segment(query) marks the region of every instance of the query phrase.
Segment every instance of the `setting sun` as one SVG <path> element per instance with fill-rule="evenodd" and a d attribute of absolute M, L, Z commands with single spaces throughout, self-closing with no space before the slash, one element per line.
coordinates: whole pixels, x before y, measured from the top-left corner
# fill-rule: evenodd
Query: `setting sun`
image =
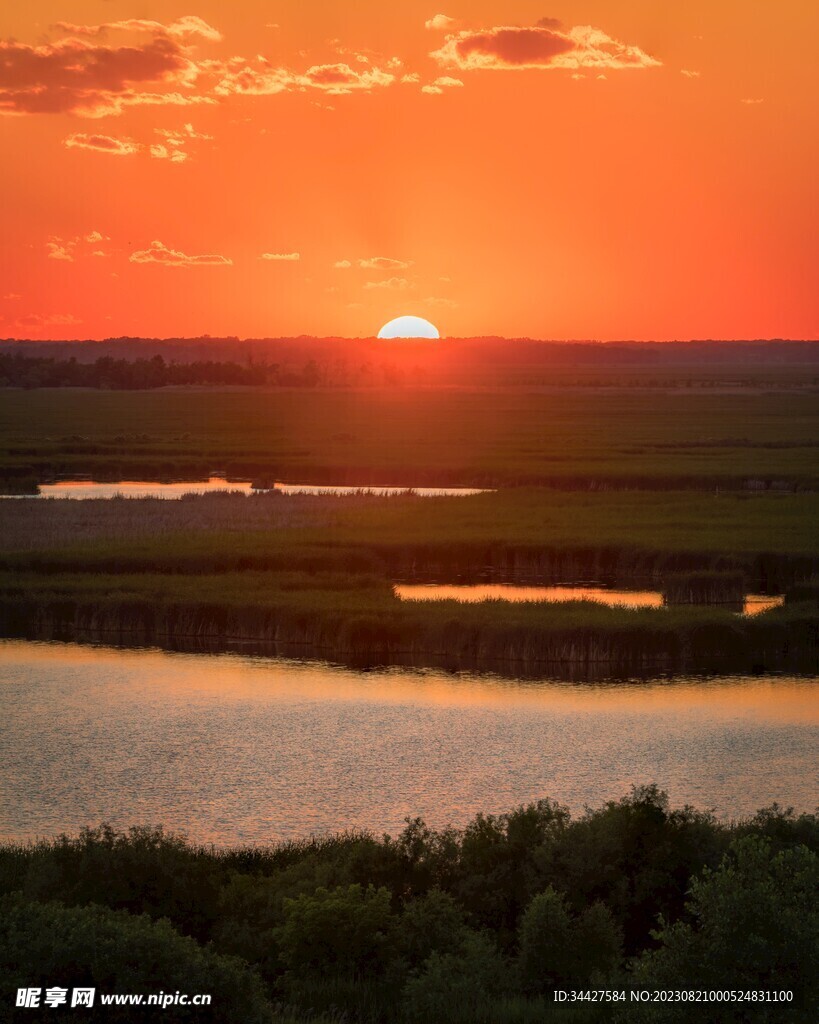
<path fill-rule="evenodd" d="M 416 316 L 404 315 L 389 321 L 379 331 L 377 337 L 381 339 L 406 338 L 419 338 L 436 339 L 440 338 L 439 330 L 429 321 Z"/>

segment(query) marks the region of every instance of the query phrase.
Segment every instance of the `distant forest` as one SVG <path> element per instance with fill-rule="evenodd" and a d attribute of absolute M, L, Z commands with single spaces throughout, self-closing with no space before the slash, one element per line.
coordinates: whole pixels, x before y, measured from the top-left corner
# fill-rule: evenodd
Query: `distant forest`
<path fill-rule="evenodd" d="M 152 339 L 124 337 L 102 341 L 0 341 L 0 387 L 78 387 L 131 390 L 175 386 L 375 387 L 386 386 L 514 386 L 559 383 L 610 384 L 613 372 L 619 384 L 645 385 L 679 383 L 683 377 L 690 386 L 716 378 L 735 384 L 752 383 L 762 374 L 793 370 L 819 371 L 819 344 L 813 342 L 773 341 L 617 342 L 558 342 L 492 338 L 381 341 L 374 339 L 313 338 L 243 339 L 234 338 Z"/>

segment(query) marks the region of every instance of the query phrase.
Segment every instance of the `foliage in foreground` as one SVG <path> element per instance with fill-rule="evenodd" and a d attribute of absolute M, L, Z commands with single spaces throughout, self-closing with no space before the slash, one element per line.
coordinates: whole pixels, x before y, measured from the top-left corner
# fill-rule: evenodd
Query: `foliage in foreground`
<path fill-rule="evenodd" d="M 783 1005 L 709 1005 L 709 1021 L 812 1021 L 819 1001 L 819 819 L 772 806 L 748 821 L 726 824 L 689 807 L 673 810 L 657 787 L 646 787 L 573 820 L 566 809 L 548 799 L 500 816 L 479 815 L 463 830 L 434 831 L 414 819 L 397 838 L 352 833 L 271 847 L 222 850 L 195 846 L 158 828 L 134 828 L 123 834 L 107 826 L 48 842 L 0 848 L 0 978 L 4 1001 L 16 985 L 91 980 L 108 991 L 200 990 L 215 994 L 210 1020 L 243 1022 L 301 1020 L 523 1024 L 545 1020 L 570 1022 L 687 1020 L 690 1006 L 557 1006 L 551 995 L 555 987 L 697 987 L 794 989 L 798 1001 Z M 186 1019 L 169 1008 L 166 1019 Z"/>

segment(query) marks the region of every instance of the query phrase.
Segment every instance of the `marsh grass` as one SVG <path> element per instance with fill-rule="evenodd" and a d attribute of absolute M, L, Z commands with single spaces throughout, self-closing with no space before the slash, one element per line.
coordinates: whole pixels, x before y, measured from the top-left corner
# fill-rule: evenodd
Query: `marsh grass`
<path fill-rule="evenodd" d="M 510 569 L 542 566 L 578 558 L 601 572 L 625 571 L 635 577 L 656 571 L 735 570 L 776 561 L 800 563 L 800 579 L 811 575 L 810 565 L 819 557 L 819 495 L 703 495 L 691 493 L 570 493 L 531 488 L 457 497 L 351 495 L 209 494 L 182 499 L 0 500 L 0 555 L 5 565 L 102 569 L 111 564 L 163 567 L 168 571 L 205 572 L 215 565 L 268 567 L 298 566 L 304 551 L 337 565 L 348 554 L 380 561 L 387 570 Z"/>
<path fill-rule="evenodd" d="M 114 392 L 62 389 L 4 392 L 0 420 L 0 478 L 42 480 L 58 474 L 87 473 L 99 479 L 201 479 L 218 466 L 230 475 L 322 484 L 495 486 L 550 485 L 561 488 L 713 489 L 717 487 L 816 487 L 819 482 L 816 456 L 819 416 L 815 395 L 808 392 L 708 394 L 694 392 L 664 393 L 625 388 L 591 392 L 540 392 L 522 389 L 416 390 L 396 388 L 364 391 L 220 391 Z"/>
<path fill-rule="evenodd" d="M 719 608 L 622 609 L 589 602 L 550 603 L 489 601 L 466 605 L 457 601 L 401 602 L 381 576 L 336 574 L 241 572 L 216 575 L 142 574 L 0 574 L 0 630 L 8 636 L 86 636 L 166 646 L 192 637 L 218 648 L 239 640 L 274 645 L 301 645 L 313 655 L 387 665 L 409 657 L 419 664 L 449 664 L 469 668 L 505 665 L 515 673 L 538 666 L 545 675 L 550 664 L 605 665 L 617 672 L 655 667 L 671 669 L 718 663 L 732 667 L 791 664 L 816 658 L 816 618 L 813 607 L 795 604 L 746 619 Z"/>

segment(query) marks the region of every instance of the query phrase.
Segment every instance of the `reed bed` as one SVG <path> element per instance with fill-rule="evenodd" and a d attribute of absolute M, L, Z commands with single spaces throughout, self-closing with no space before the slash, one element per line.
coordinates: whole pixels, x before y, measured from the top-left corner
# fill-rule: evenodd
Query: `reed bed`
<path fill-rule="evenodd" d="M 197 561 L 205 568 L 217 557 L 228 563 L 306 545 L 329 553 L 331 548 L 364 551 L 406 569 L 416 566 L 524 568 L 563 553 L 567 559 L 596 560 L 602 572 L 632 562 L 636 571 L 681 555 L 680 571 L 699 569 L 735 570 L 765 557 L 803 562 L 801 579 L 811 575 L 810 564 L 819 558 L 819 495 L 701 495 L 688 492 L 665 494 L 622 492 L 606 494 L 570 493 L 531 488 L 461 497 L 422 498 L 409 494 L 386 497 L 371 495 L 208 494 L 175 501 L 149 498 L 84 500 L 0 499 L 0 551 L 6 560 L 22 552 L 48 552 L 56 566 L 64 555 L 72 566 L 87 558 L 89 567 L 128 553 L 131 538 L 139 538 L 138 551 L 175 570 L 197 571 Z"/>
<path fill-rule="evenodd" d="M 330 527 L 343 521 L 342 512 L 349 512 L 352 502 L 357 506 L 386 507 L 387 499 L 372 494 L 340 497 L 262 492 L 248 494 L 227 491 L 186 495 L 179 499 L 135 498 L 86 499 L 82 500 L 25 498 L 0 500 L 0 548 L 8 552 L 66 549 L 84 542 L 149 536 L 223 534 L 315 527 Z M 214 537 L 215 548 L 223 539 Z"/>
<path fill-rule="evenodd" d="M 528 668 L 556 663 L 609 666 L 616 672 L 654 668 L 677 669 L 723 661 L 727 666 L 816 664 L 817 624 L 814 608 L 794 605 L 747 619 L 714 608 L 622 609 L 581 602 L 559 604 L 488 602 L 469 605 L 447 600 L 418 603 L 399 602 L 384 579 L 367 575 L 245 572 L 205 576 L 140 574 L 0 575 L 0 630 L 4 635 L 37 637 L 76 636 L 164 645 L 194 639 L 218 649 L 239 641 L 300 646 L 328 657 L 352 657 L 368 663 L 399 663 L 406 658 L 421 664 L 440 664 L 442 659 L 462 667 L 477 668 L 501 663 Z"/>

